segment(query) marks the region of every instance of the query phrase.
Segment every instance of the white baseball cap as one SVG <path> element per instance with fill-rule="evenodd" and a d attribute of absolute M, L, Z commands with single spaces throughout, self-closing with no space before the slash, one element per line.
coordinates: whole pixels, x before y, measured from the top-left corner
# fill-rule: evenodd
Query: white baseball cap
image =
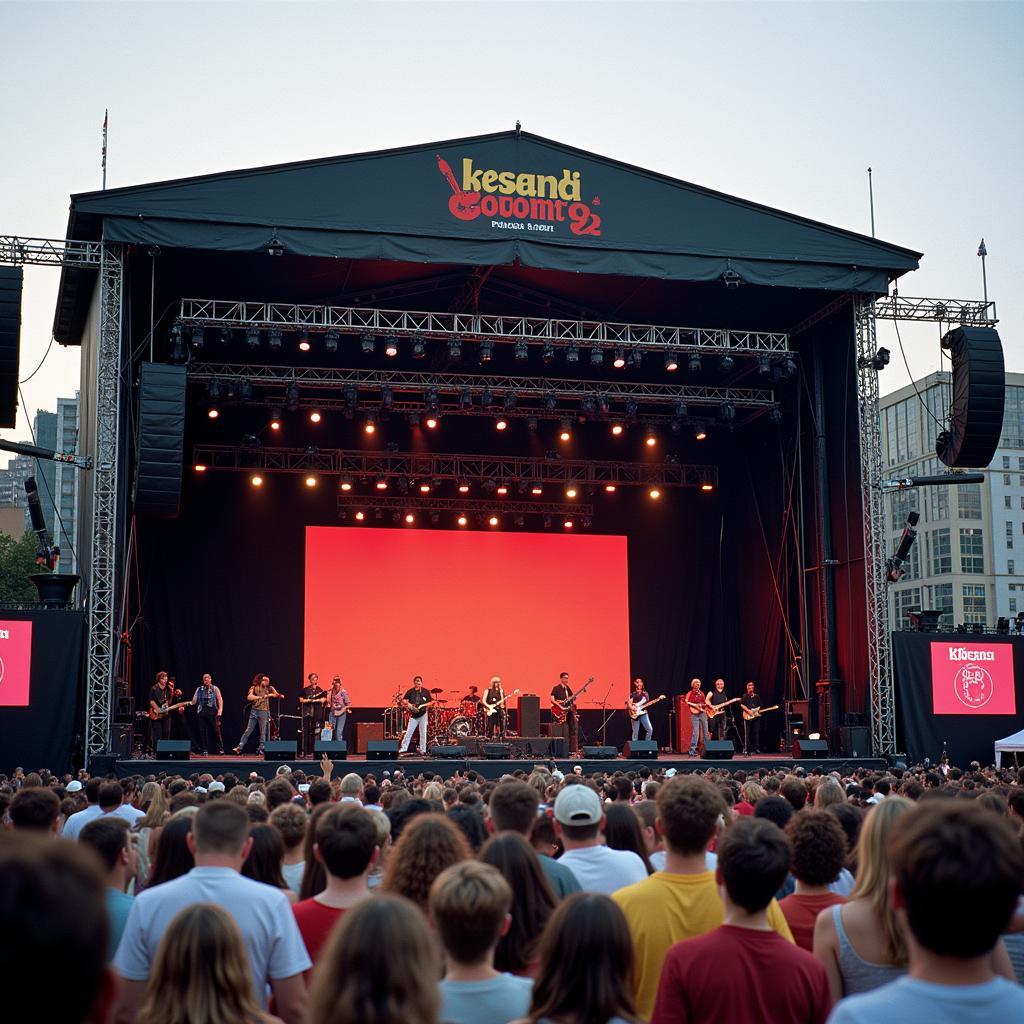
<path fill-rule="evenodd" d="M 66 791 L 70 793 L 80 792 L 83 788 L 82 783 L 77 779 L 69 782 L 66 787 Z"/>
<path fill-rule="evenodd" d="M 561 790 L 556 799 L 554 806 L 555 820 L 564 825 L 576 825 L 585 826 L 598 824 L 601 820 L 604 812 L 598 794 L 587 785 L 570 785 Z"/>

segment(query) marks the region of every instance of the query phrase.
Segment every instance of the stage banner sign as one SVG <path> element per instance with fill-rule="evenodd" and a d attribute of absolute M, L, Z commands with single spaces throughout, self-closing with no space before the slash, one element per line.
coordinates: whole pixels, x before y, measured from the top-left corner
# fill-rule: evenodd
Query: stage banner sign
<path fill-rule="evenodd" d="M 938 715 L 1014 715 L 1016 711 L 1015 687 L 1012 648 L 1006 644 L 984 644 L 973 641 L 969 643 L 931 642 L 932 689 L 934 713 Z"/>
<path fill-rule="evenodd" d="M 30 682 L 32 639 L 32 621 L 0 620 L 0 706 L 13 707 L 27 707 L 30 700 Z"/>

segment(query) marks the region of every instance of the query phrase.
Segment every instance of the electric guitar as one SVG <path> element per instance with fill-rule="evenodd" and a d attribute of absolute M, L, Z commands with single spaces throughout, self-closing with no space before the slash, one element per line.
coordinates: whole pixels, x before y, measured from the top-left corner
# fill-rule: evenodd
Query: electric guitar
<path fill-rule="evenodd" d="M 479 215 L 479 208 L 482 198 L 480 192 L 463 190 L 456 179 L 449 164 L 438 154 L 436 157 L 439 170 L 446 179 L 453 191 L 453 195 L 448 200 L 449 209 L 453 216 L 461 220 L 468 221 L 476 219 Z"/>
<path fill-rule="evenodd" d="M 151 706 L 147 713 L 149 718 L 154 721 L 164 717 L 173 711 L 191 704 L 190 700 L 177 703 L 169 706 L 165 705 L 161 706 L 159 710 L 154 710 Z"/>
<path fill-rule="evenodd" d="M 646 713 L 649 708 L 661 701 L 667 698 L 664 694 L 657 697 L 646 701 L 635 702 L 627 701 L 627 714 L 631 720 L 636 720 L 642 715 Z"/>
<path fill-rule="evenodd" d="M 745 706 L 742 710 L 744 720 L 749 721 L 753 720 L 768 712 L 780 709 L 778 705 L 766 707 L 760 707 L 749 711 Z"/>
<path fill-rule="evenodd" d="M 428 701 L 418 706 L 413 704 L 409 701 L 403 699 L 403 705 L 413 718 L 420 718 L 425 711 L 430 707 L 436 704 L 436 700 L 432 698 Z"/>
<path fill-rule="evenodd" d="M 709 719 L 712 719 L 723 712 L 725 708 L 733 703 L 740 701 L 743 698 L 737 697 L 716 705 L 709 705 L 706 712 Z"/>
<path fill-rule="evenodd" d="M 484 709 L 486 716 L 491 717 L 498 712 L 509 698 L 519 693 L 520 689 L 518 688 L 506 695 L 493 704 L 487 704 L 486 701 L 480 701 Z"/>
<path fill-rule="evenodd" d="M 300 704 L 313 704 L 318 703 L 325 704 L 327 701 L 327 697 L 305 698 L 300 696 L 298 699 Z"/>
<path fill-rule="evenodd" d="M 586 690 L 594 681 L 595 677 L 591 676 L 580 690 L 561 701 L 557 700 L 552 700 L 551 712 L 553 720 L 561 724 L 565 722 L 568 712 L 573 706 L 575 702 Z"/>

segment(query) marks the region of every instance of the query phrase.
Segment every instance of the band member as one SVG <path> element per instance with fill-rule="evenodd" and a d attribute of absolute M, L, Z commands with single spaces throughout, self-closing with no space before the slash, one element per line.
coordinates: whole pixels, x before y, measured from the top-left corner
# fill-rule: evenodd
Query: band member
<path fill-rule="evenodd" d="M 702 692 L 700 679 L 696 678 L 691 680 L 690 689 L 685 698 L 691 716 L 692 732 L 690 748 L 688 752 L 689 756 L 695 756 L 700 742 L 706 743 L 710 738 L 708 730 L 708 722 L 705 704 L 706 695 Z"/>
<path fill-rule="evenodd" d="M 634 711 L 640 711 L 639 715 L 631 720 L 632 740 L 635 741 L 639 739 L 639 732 L 642 724 L 645 734 L 644 739 L 650 741 L 653 735 L 653 729 L 649 715 L 646 711 L 642 710 L 650 700 L 642 678 L 633 679 L 631 692 L 628 699 L 628 703 Z"/>
<path fill-rule="evenodd" d="M 495 676 L 490 681 L 489 687 L 485 692 L 481 701 L 481 705 L 485 713 L 484 727 L 486 738 L 502 738 L 507 731 L 507 711 L 505 698 L 500 677 Z M 492 709 L 494 713 L 486 713 Z"/>
<path fill-rule="evenodd" d="M 200 740 L 200 747 L 202 755 L 209 755 L 212 749 L 214 753 L 223 753 L 223 746 L 220 730 L 220 720 L 223 713 L 223 699 L 219 687 L 214 685 L 210 673 L 202 675 L 202 683 L 196 690 L 191 701 L 192 705 L 196 707 Z"/>
<path fill-rule="evenodd" d="M 171 704 L 171 695 L 168 684 L 168 673 L 164 671 L 159 671 L 156 676 L 156 682 L 149 692 L 149 705 L 151 717 L 150 727 L 151 745 L 155 754 L 157 743 L 161 740 L 170 738 L 170 723 L 167 715 L 159 713 Z"/>
<path fill-rule="evenodd" d="M 311 671 L 307 678 L 307 684 L 300 692 L 299 700 L 302 726 L 302 756 L 309 757 L 313 755 L 315 741 L 323 725 L 328 694 L 319 686 L 317 673 Z"/>
<path fill-rule="evenodd" d="M 262 755 L 267 737 L 269 721 L 269 699 L 283 697 L 271 683 L 268 676 L 261 674 L 255 674 L 246 697 L 251 708 L 247 726 L 238 744 L 233 750 L 236 755 L 240 754 L 250 735 L 258 728 L 258 753 Z"/>
<path fill-rule="evenodd" d="M 466 704 L 470 703 L 479 704 L 481 699 L 479 695 L 478 687 L 472 684 L 468 686 L 468 693 L 461 698 L 461 703 Z"/>
<path fill-rule="evenodd" d="M 427 731 L 428 721 L 427 708 L 432 702 L 431 694 L 423 687 L 423 681 L 421 676 L 415 676 L 413 682 L 413 686 L 405 692 L 403 699 L 406 709 L 410 715 L 407 727 L 400 748 L 400 754 L 407 751 L 415 731 L 419 729 L 419 752 L 425 756 L 427 747 Z"/>
<path fill-rule="evenodd" d="M 569 676 L 568 672 L 561 672 L 559 678 L 559 682 L 551 689 L 552 711 L 555 721 L 562 723 L 560 730 L 552 729 L 552 735 L 563 735 L 567 742 L 567 755 L 575 752 L 578 748 L 578 721 L 575 703 L 567 703 L 573 695 L 573 691 L 569 684 Z"/>
<path fill-rule="evenodd" d="M 761 740 L 761 718 L 758 717 L 748 720 L 745 713 L 744 718 L 744 754 L 751 754 L 760 752 Z M 756 685 L 752 680 L 746 683 L 745 693 L 740 703 L 741 708 L 748 713 L 762 706 L 762 701 L 756 690 Z"/>
<path fill-rule="evenodd" d="M 332 686 L 328 700 L 328 707 L 329 717 L 334 739 L 339 740 L 343 739 L 343 732 L 345 728 L 349 711 L 351 705 L 348 691 L 343 687 L 341 677 L 336 675 L 332 681 Z"/>
<path fill-rule="evenodd" d="M 725 683 L 723 679 L 719 678 L 714 681 L 714 688 L 707 696 L 706 701 L 707 707 L 716 707 L 726 703 L 729 699 L 725 691 Z M 729 723 L 728 712 L 723 711 L 718 713 L 710 722 L 710 731 L 716 739 L 725 740 Z"/>

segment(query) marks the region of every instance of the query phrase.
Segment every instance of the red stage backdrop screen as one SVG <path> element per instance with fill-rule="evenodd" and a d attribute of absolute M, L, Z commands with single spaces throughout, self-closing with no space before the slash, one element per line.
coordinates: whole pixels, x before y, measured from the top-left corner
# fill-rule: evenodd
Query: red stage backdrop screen
<path fill-rule="evenodd" d="M 971 640 L 964 642 L 934 642 L 930 643 L 934 713 L 952 715 L 1015 715 L 1016 709 L 1012 644 L 989 644 Z"/>
<path fill-rule="evenodd" d="M 32 625 L 30 621 L 16 621 L 0 620 L 0 706 L 28 706 L 30 699 L 30 680 Z"/>
<path fill-rule="evenodd" d="M 323 527 L 306 527 L 304 672 L 316 671 L 326 687 L 334 674 L 341 674 L 355 706 L 380 707 L 389 704 L 395 692 L 407 690 L 414 675 L 423 675 L 427 688 L 442 687 L 446 698 L 458 700 L 471 682 L 483 689 L 492 675 L 501 675 L 505 689 L 542 695 L 542 706 L 560 671 L 568 671 L 575 690 L 592 674 L 596 680 L 587 696 L 601 697 L 613 683 L 611 701 L 620 706 L 630 685 L 626 537 Z"/>

